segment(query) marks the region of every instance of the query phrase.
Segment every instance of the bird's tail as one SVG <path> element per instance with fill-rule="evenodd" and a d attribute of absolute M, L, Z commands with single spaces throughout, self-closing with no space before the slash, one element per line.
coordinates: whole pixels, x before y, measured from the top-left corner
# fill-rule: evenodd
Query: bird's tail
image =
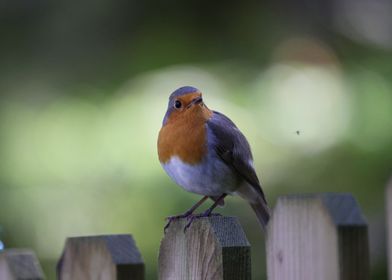
<path fill-rule="evenodd" d="M 254 187 L 249 184 L 245 184 L 239 188 L 236 192 L 238 194 L 243 198 L 246 199 L 254 211 L 263 230 L 265 230 L 265 228 L 270 218 L 270 210 L 268 206 L 264 195 L 260 187 L 261 186 Z"/>
<path fill-rule="evenodd" d="M 259 222 L 264 230 L 266 230 L 265 229 L 270 218 L 270 210 L 268 206 L 264 201 L 259 200 L 255 202 L 250 202 L 250 204 L 256 215 Z"/>

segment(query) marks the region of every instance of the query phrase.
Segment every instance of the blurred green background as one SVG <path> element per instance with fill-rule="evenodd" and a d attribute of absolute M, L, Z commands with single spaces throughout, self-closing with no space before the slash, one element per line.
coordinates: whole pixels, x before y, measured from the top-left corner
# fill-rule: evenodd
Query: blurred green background
<path fill-rule="evenodd" d="M 384 187 L 392 171 L 392 6 L 388 0 L 334 1 L 311 0 L 289 1 L 113 1 L 78 1 L 19 0 L 0 2 L 0 211 L 1 239 L 7 247 L 30 247 L 36 251 L 50 280 L 55 278 L 54 269 L 67 236 L 129 232 L 133 234 L 146 262 L 148 279 L 156 279 L 158 250 L 166 216 L 183 212 L 200 198 L 196 195 L 187 193 L 173 183 L 161 168 L 157 158 L 156 139 L 166 108 L 169 94 L 179 86 L 192 85 L 203 91 L 206 104 L 211 108 L 225 113 L 241 128 L 252 146 L 257 170 L 271 205 L 275 203 L 277 196 L 290 193 L 319 192 L 352 192 L 358 200 L 370 224 L 372 279 L 386 279 Z M 254 215 L 244 201 L 232 196 L 220 213 L 238 216 L 252 245 L 253 279 L 265 279 L 264 239 Z"/>

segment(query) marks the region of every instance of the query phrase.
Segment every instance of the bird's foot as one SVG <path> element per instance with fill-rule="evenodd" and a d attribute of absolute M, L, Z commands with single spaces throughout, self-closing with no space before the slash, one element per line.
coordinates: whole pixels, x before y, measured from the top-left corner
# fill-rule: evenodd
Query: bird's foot
<path fill-rule="evenodd" d="M 168 221 L 164 228 L 164 233 L 166 233 L 166 231 L 169 227 L 171 223 L 175 220 L 177 220 L 183 218 L 187 218 L 192 215 L 192 212 L 188 211 L 184 213 L 179 215 L 172 216 L 166 217 L 167 222 Z"/>
<path fill-rule="evenodd" d="M 184 228 L 184 233 L 186 232 L 189 227 L 190 227 L 194 220 L 201 218 L 215 216 L 221 216 L 221 214 L 217 213 L 212 213 L 208 211 L 205 212 L 200 214 L 198 214 L 192 215 L 192 214 L 187 217 L 188 222 Z"/>

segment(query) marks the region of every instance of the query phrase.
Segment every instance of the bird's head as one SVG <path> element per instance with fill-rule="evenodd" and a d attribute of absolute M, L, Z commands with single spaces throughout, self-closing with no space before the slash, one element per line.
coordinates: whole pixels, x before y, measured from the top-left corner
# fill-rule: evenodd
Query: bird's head
<path fill-rule="evenodd" d="M 202 93 L 196 88 L 190 86 L 186 86 L 180 88 L 176 90 L 170 95 L 169 100 L 168 107 L 163 121 L 163 125 L 170 121 L 174 121 L 178 119 L 191 118 L 205 115 L 207 111 L 210 112 L 206 107 L 203 101 L 202 97 Z"/>

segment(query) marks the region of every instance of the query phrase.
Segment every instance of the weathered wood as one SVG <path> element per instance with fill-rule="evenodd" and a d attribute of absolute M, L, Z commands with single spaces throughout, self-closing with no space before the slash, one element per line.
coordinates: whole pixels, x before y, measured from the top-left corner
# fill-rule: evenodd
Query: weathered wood
<path fill-rule="evenodd" d="M 392 177 L 386 187 L 386 205 L 387 233 L 387 241 L 388 249 L 387 247 L 388 259 L 388 268 L 389 280 L 392 280 Z"/>
<path fill-rule="evenodd" d="M 42 269 L 36 256 L 31 250 L 23 249 L 8 249 L 0 252 L 0 280 L 40 280 L 45 278 Z"/>
<path fill-rule="evenodd" d="M 367 224 L 362 215 L 359 206 L 354 198 L 349 194 L 316 194 L 312 195 L 295 195 L 280 197 L 274 210 L 267 232 L 267 272 L 269 280 L 339 280 L 360 280 L 369 279 L 369 257 Z"/>
<path fill-rule="evenodd" d="M 186 219 L 177 220 L 172 222 L 165 235 L 161 243 L 159 255 L 159 279 L 163 280 L 190 279 L 212 279 L 217 280 L 222 279 L 229 280 L 234 280 L 251 279 L 251 265 L 250 246 L 242 228 L 236 218 L 232 217 L 212 216 L 212 217 L 196 219 L 184 234 L 183 229 L 187 223 Z"/>
<path fill-rule="evenodd" d="M 110 235 L 79 237 L 72 237 L 67 239 L 63 253 L 57 265 L 57 271 L 58 279 L 63 280 L 87 280 L 91 279 L 120 280 L 125 279 L 140 280 L 144 279 L 144 264 L 140 253 L 131 235 Z"/>

